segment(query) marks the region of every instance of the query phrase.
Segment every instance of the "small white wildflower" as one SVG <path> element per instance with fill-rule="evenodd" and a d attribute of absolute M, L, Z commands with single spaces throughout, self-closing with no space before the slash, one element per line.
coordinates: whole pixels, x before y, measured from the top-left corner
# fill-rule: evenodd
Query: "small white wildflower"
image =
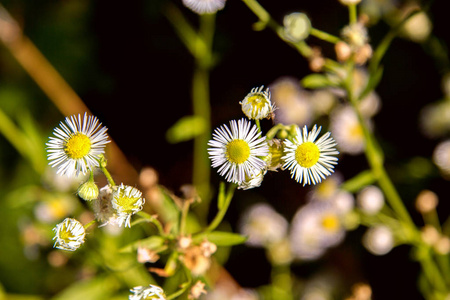
<path fill-rule="evenodd" d="M 244 119 L 237 121 L 232 120 L 230 123 L 231 130 L 225 125 L 215 129 L 213 135 L 213 139 L 208 142 L 208 153 L 211 160 L 213 169 L 219 166 L 218 173 L 226 178 L 227 181 L 240 184 L 244 182 L 247 177 L 251 177 L 259 174 L 266 166 L 266 162 L 259 158 L 268 155 L 268 146 L 265 137 L 261 137 L 255 125 L 251 128 L 251 123 Z"/>
<path fill-rule="evenodd" d="M 77 116 L 66 117 L 65 124 L 61 122 L 60 127 L 55 128 L 53 133 L 55 137 L 51 137 L 47 144 L 47 148 L 49 164 L 53 167 L 58 167 L 57 174 L 66 175 L 70 177 L 77 176 L 81 173 L 84 174 L 98 165 L 98 156 L 104 153 L 104 148 L 106 144 L 110 142 L 106 133 L 107 128 L 101 126 L 96 117 L 84 115 L 82 118 L 80 114 Z"/>
<path fill-rule="evenodd" d="M 78 249 L 84 242 L 85 234 L 85 230 L 82 224 L 78 220 L 70 218 L 66 218 L 63 222 L 57 224 L 53 231 L 55 231 L 55 237 L 52 239 L 56 240 L 53 248 L 63 249 L 62 250 L 74 251 Z"/>
<path fill-rule="evenodd" d="M 300 86 L 300 81 L 297 79 L 289 77 L 283 77 L 278 79 L 270 85 L 270 88 L 272 96 L 272 100 L 277 109 L 274 119 L 275 123 L 304 125 L 309 125 L 313 116 L 313 108 L 310 100 L 311 94 Z"/>
<path fill-rule="evenodd" d="M 289 169 L 293 178 L 298 182 L 304 185 L 309 184 L 315 184 L 319 183 L 333 172 L 338 159 L 335 155 L 340 153 L 335 149 L 336 144 L 329 131 L 316 141 L 321 129 L 315 125 L 309 133 L 306 125 L 303 129 L 302 133 L 298 127 L 296 129 L 296 135 L 292 141 L 288 140 L 284 140 L 286 155 L 282 157 L 284 162 L 283 168 Z"/>
<path fill-rule="evenodd" d="M 330 128 L 337 143 L 337 148 L 341 151 L 353 155 L 361 154 L 364 150 L 365 146 L 365 140 L 363 130 L 359 122 L 356 114 L 350 106 L 345 105 L 333 111 L 331 115 L 330 122 Z"/>
<path fill-rule="evenodd" d="M 374 186 L 368 186 L 361 190 L 356 197 L 358 205 L 361 209 L 364 212 L 371 215 L 378 213 L 383 207 L 385 202 L 383 193 L 378 187 Z"/>
<path fill-rule="evenodd" d="M 142 196 L 142 192 L 135 188 L 122 183 L 122 184 L 115 189 L 112 196 L 112 206 L 116 212 L 119 226 L 122 226 L 124 224 L 125 227 L 131 227 L 130 222 L 132 215 L 142 210 L 145 200 Z"/>
<path fill-rule="evenodd" d="M 264 86 L 257 88 L 253 88 L 240 103 L 242 106 L 242 110 L 246 116 L 250 119 L 261 120 L 268 117 L 272 114 L 275 109 L 271 101 L 271 94 L 268 87 L 264 92 L 263 90 Z"/>
<path fill-rule="evenodd" d="M 130 290 L 130 292 L 134 294 L 130 295 L 129 296 L 129 300 L 144 300 L 149 299 L 162 300 L 166 300 L 166 296 L 163 290 L 163 289 L 158 286 L 153 285 L 149 284 L 151 285 L 145 287 L 143 286 L 137 286 Z"/>
<path fill-rule="evenodd" d="M 334 206 L 329 203 L 315 202 L 310 202 L 298 210 L 293 218 L 290 236 L 292 251 L 296 257 L 305 260 L 311 260 L 316 259 L 322 255 L 328 248 L 336 245 L 342 241 L 345 235 L 345 230 L 342 223 L 341 216 L 336 210 Z"/>
<path fill-rule="evenodd" d="M 182 0 L 182 3 L 187 7 L 196 13 L 201 15 L 202 14 L 210 14 L 215 13 L 220 10 L 224 8 L 226 0 Z"/>
<path fill-rule="evenodd" d="M 252 246 L 266 246 L 281 240 L 287 235 L 288 223 L 286 219 L 275 211 L 270 205 L 262 203 L 258 203 L 247 209 L 242 215 L 239 226 L 241 234 L 248 236 L 246 243 Z"/>

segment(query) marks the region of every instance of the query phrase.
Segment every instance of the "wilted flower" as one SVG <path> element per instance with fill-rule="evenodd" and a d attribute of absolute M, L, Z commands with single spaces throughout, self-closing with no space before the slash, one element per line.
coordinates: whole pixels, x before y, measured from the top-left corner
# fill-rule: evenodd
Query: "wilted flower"
<path fill-rule="evenodd" d="M 257 175 L 266 167 L 266 163 L 260 158 L 268 155 L 268 146 L 265 137 L 260 137 L 261 133 L 257 129 L 255 125 L 251 128 L 251 123 L 244 119 L 242 119 L 237 122 L 233 120 L 230 123 L 231 130 L 225 125 L 215 129 L 213 135 L 213 139 L 208 142 L 208 151 L 212 164 L 212 168 L 219 167 L 218 173 L 226 178 L 227 181 L 240 184 L 246 180 L 246 177 L 251 177 Z"/>
<path fill-rule="evenodd" d="M 189 299 L 198 299 L 201 295 L 202 294 L 207 294 L 207 291 L 204 289 L 205 285 L 206 284 L 201 281 L 198 281 L 191 287 L 190 292 L 188 298 Z"/>
<path fill-rule="evenodd" d="M 84 174 L 98 165 L 98 156 L 104 153 L 104 146 L 109 143 L 107 133 L 106 135 L 107 128 L 101 126 L 96 117 L 92 116 L 87 116 L 86 112 L 82 118 L 80 114 L 77 116 L 66 117 L 65 124 L 61 122 L 60 127 L 55 128 L 53 133 L 55 137 L 50 137 L 47 147 L 49 164 L 53 167 L 58 167 L 57 173 L 71 177 L 80 173 Z"/>
<path fill-rule="evenodd" d="M 77 250 L 84 242 L 85 234 L 85 230 L 82 224 L 78 220 L 70 218 L 66 218 L 62 223 L 57 224 L 53 231 L 55 231 L 55 237 L 52 239 L 56 240 L 54 246 L 56 248 L 64 250 L 73 251 Z"/>
<path fill-rule="evenodd" d="M 137 261 L 140 263 L 146 263 L 148 262 L 153 263 L 159 260 L 159 255 L 154 251 L 147 248 L 142 247 L 138 247 L 137 252 Z"/>
<path fill-rule="evenodd" d="M 239 226 L 241 234 L 242 234 L 248 237 L 246 244 L 253 246 L 266 246 L 281 240 L 286 236 L 288 225 L 288 223 L 284 217 L 276 212 L 270 205 L 263 203 L 259 203 L 252 206 L 245 211 L 241 217 Z"/>
<path fill-rule="evenodd" d="M 319 183 L 327 176 L 331 175 L 338 160 L 335 156 L 340 153 L 335 149 L 336 144 L 329 131 L 316 141 L 321 129 L 322 128 L 315 125 L 310 133 L 308 131 L 307 126 L 304 126 L 302 133 L 299 128 L 296 128 L 296 135 L 292 141 L 288 140 L 284 140 L 285 146 L 285 151 L 286 155 L 281 158 L 285 161 L 283 168 L 289 169 L 291 172 L 291 176 L 295 178 L 296 181 L 304 185 L 309 184 L 315 184 Z"/>
<path fill-rule="evenodd" d="M 158 286 L 152 285 L 150 283 L 150 285 L 146 287 L 140 286 L 135 287 L 129 291 L 133 294 L 129 296 L 129 300 L 144 300 L 149 299 L 162 300 L 166 300 L 166 296 L 163 290 L 163 289 Z"/>
<path fill-rule="evenodd" d="M 185 250 L 183 254 L 180 258 L 184 264 L 191 272 L 195 276 L 203 275 L 211 266 L 211 258 L 206 256 L 204 251 L 201 247 L 197 245 L 193 245 Z"/>

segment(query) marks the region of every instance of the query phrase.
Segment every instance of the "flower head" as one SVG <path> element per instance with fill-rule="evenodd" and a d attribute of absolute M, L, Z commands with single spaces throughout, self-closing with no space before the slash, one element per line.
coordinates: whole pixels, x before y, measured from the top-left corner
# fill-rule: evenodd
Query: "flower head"
<path fill-rule="evenodd" d="M 265 137 L 261 137 L 255 125 L 251 128 L 251 123 L 244 119 L 236 121 L 230 121 L 231 130 L 225 125 L 215 129 L 213 135 L 213 139 L 208 142 L 208 151 L 212 164 L 212 168 L 219 167 L 218 173 L 226 178 L 227 182 L 241 183 L 245 181 L 246 177 L 251 178 L 257 175 L 266 167 L 266 163 L 260 157 L 268 155 L 268 146 Z"/>
<path fill-rule="evenodd" d="M 130 186 L 122 184 L 116 188 L 113 193 L 112 206 L 116 212 L 119 226 L 125 223 L 125 227 L 131 227 L 130 222 L 131 216 L 136 213 L 142 210 L 145 200 L 142 196 L 142 192 L 135 188 Z"/>
<path fill-rule="evenodd" d="M 56 248 L 70 251 L 74 251 L 78 249 L 84 242 L 85 234 L 85 230 L 82 224 L 78 220 L 70 218 L 66 218 L 63 222 L 57 224 L 53 231 L 55 231 L 55 237 L 52 239 L 56 240 L 53 248 Z"/>
<path fill-rule="evenodd" d="M 210 14 L 215 13 L 219 10 L 223 9 L 225 5 L 226 0 L 182 0 L 182 3 L 187 7 L 196 13 L 201 15 L 202 14 Z"/>
<path fill-rule="evenodd" d="M 364 235 L 362 242 L 368 251 L 375 255 L 383 255 L 388 253 L 394 246 L 394 237 L 392 231 L 389 227 L 382 225 L 377 225 L 377 226 L 369 228 Z"/>
<path fill-rule="evenodd" d="M 129 300 L 140 300 L 151 299 L 162 300 L 166 300 L 166 296 L 164 293 L 163 289 L 158 286 L 152 285 L 150 283 L 150 285 L 146 287 L 140 286 L 134 287 L 134 288 L 130 290 L 133 294 L 129 296 Z"/>
<path fill-rule="evenodd" d="M 322 128 L 315 125 L 310 133 L 305 125 L 302 133 L 298 127 L 296 129 L 296 135 L 292 141 L 288 140 L 285 140 L 285 156 L 283 156 L 284 163 L 283 168 L 288 168 L 291 172 L 291 176 L 295 178 L 296 181 L 304 185 L 309 184 L 316 184 L 321 182 L 327 176 L 331 175 L 338 160 L 334 155 L 340 154 L 335 148 L 336 144 L 329 131 L 316 141 L 317 136 Z"/>
<path fill-rule="evenodd" d="M 342 215 L 336 210 L 334 206 L 329 203 L 319 202 L 313 201 L 300 208 L 296 213 L 292 222 L 292 226 L 290 234 L 290 238 L 292 250 L 295 256 L 301 259 L 308 260 L 312 260 L 321 256 L 328 248 L 336 245 L 342 241 L 345 235 L 345 230 L 342 221 Z"/>
<path fill-rule="evenodd" d="M 106 135 L 107 128 L 101 126 L 96 117 L 92 116 L 87 116 L 85 112 L 83 118 L 80 114 L 77 116 L 66 117 L 65 124 L 61 122 L 59 127 L 54 129 L 54 137 L 51 137 L 47 144 L 49 164 L 53 167 L 58 167 L 57 173 L 71 177 L 80 173 L 84 174 L 94 167 L 99 165 L 97 159 L 99 155 L 104 153 L 104 146 L 109 143 L 107 133 Z"/>
<path fill-rule="evenodd" d="M 260 120 L 269 117 L 273 112 L 275 108 L 271 101 L 271 94 L 268 87 L 264 92 L 263 90 L 264 86 L 257 88 L 253 88 L 247 95 L 240 103 L 242 105 L 242 109 L 244 113 L 249 119 L 253 119 Z"/>
<path fill-rule="evenodd" d="M 359 154 L 363 152 L 365 147 L 365 140 L 364 136 L 363 129 L 359 122 L 356 114 L 353 109 L 349 106 L 345 106 L 338 108 L 332 113 L 330 121 L 330 127 L 336 140 L 338 144 L 337 146 L 340 151 L 353 155 Z"/>
<path fill-rule="evenodd" d="M 252 206 L 244 212 L 239 224 L 240 232 L 244 235 L 248 236 L 246 243 L 252 246 L 266 246 L 277 242 L 281 240 L 287 235 L 288 223 L 285 218 L 274 210 L 269 204 L 259 203 Z"/>

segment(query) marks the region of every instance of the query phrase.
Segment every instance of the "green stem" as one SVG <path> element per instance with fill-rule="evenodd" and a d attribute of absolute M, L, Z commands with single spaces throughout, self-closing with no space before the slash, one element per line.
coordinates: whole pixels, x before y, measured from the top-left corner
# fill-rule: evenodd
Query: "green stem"
<path fill-rule="evenodd" d="M 153 216 L 143 211 L 139 211 L 137 214 L 142 218 L 151 223 L 154 224 L 158 231 L 161 236 L 165 236 L 166 235 L 163 228 L 162 224 Z"/>
<path fill-rule="evenodd" d="M 425 276 L 429 282 L 432 288 L 437 290 L 441 292 L 445 292 L 447 291 L 446 284 L 443 278 L 440 274 L 439 270 L 432 259 L 431 255 L 428 255 L 423 258 L 419 260 L 420 262 Z"/>
<path fill-rule="evenodd" d="M 348 6 L 349 10 L 349 16 L 350 24 L 355 24 L 357 21 L 357 6 L 356 4 L 352 4 Z"/>
<path fill-rule="evenodd" d="M 189 210 L 190 204 L 190 202 L 186 200 L 183 203 L 183 205 L 181 213 L 179 229 L 179 233 L 182 237 L 183 236 L 185 235 L 186 227 L 186 222 Z"/>
<path fill-rule="evenodd" d="M 210 224 L 203 232 L 204 233 L 212 232 L 214 230 L 219 226 L 222 221 L 227 211 L 233 197 L 235 189 L 236 189 L 237 185 L 232 183 L 229 187 L 223 203 L 223 205 L 219 210 L 217 214 L 213 220 Z"/>
<path fill-rule="evenodd" d="M 203 203 L 198 207 L 200 215 L 206 217 L 209 210 L 210 194 L 210 165 L 207 152 L 207 144 L 210 138 L 211 132 L 211 117 L 209 76 L 213 58 L 212 45 L 215 28 L 215 14 L 208 14 L 206 15 L 201 15 L 199 33 L 206 46 L 205 53 L 196 57 L 196 64 L 193 77 L 192 92 L 193 109 L 194 115 L 201 117 L 207 125 L 205 131 L 194 139 L 193 175 L 193 183 L 196 187 L 199 195 Z"/>
<path fill-rule="evenodd" d="M 85 231 L 86 230 L 91 226 L 97 222 L 97 220 L 93 219 L 95 220 L 93 220 L 85 225 L 84 226 Z"/>
<path fill-rule="evenodd" d="M 260 120 L 259 119 L 255 119 L 255 122 L 258 129 L 258 133 L 259 131 L 262 135 L 262 132 L 260 124 Z"/>
<path fill-rule="evenodd" d="M 319 30 L 315 28 L 311 28 L 310 35 L 314 36 L 319 39 L 335 44 L 342 40 L 341 39 L 333 35 L 327 33 L 323 31 Z"/>
<path fill-rule="evenodd" d="M 313 53 L 312 49 L 303 41 L 297 42 L 293 42 L 287 41 L 284 37 L 284 28 L 274 21 L 268 12 L 255 0 L 242 0 L 255 15 L 259 18 L 260 22 L 263 26 L 262 27 L 268 26 L 270 28 L 283 40 L 295 48 L 303 56 L 309 58 Z"/>
<path fill-rule="evenodd" d="M 107 166 L 107 162 L 104 156 L 102 155 L 100 155 L 98 159 L 100 171 L 101 170 L 105 176 L 107 180 L 109 185 L 113 187 L 113 186 L 117 186 L 116 185 L 111 175 L 107 169 L 106 166 Z"/>
<path fill-rule="evenodd" d="M 30 161 L 33 167 L 39 174 L 43 172 L 41 165 L 33 154 L 35 148 L 31 143 L 29 139 L 23 133 L 5 113 L 0 109 L 0 132 L 19 153 L 26 159 Z"/>

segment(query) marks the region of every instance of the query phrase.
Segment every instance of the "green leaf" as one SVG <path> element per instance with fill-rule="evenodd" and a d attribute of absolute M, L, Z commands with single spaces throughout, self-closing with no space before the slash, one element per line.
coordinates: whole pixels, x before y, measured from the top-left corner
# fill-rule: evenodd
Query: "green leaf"
<path fill-rule="evenodd" d="M 134 251 L 139 247 L 144 247 L 155 251 L 165 249 L 164 246 L 165 239 L 160 236 L 155 235 L 148 238 L 136 241 L 124 247 L 119 250 L 120 253 L 128 253 Z"/>
<path fill-rule="evenodd" d="M 301 83 L 304 88 L 315 89 L 328 87 L 337 85 L 326 76 L 321 74 L 311 74 L 306 76 L 301 80 Z"/>
<path fill-rule="evenodd" d="M 166 133 L 166 138 L 169 143 L 177 143 L 190 140 L 204 133 L 207 128 L 207 124 L 203 118 L 199 116 L 185 116 L 176 122 Z"/>
<path fill-rule="evenodd" d="M 214 232 L 199 234 L 193 237 L 194 242 L 200 242 L 206 238 L 209 242 L 213 243 L 218 246 L 231 246 L 240 244 L 244 243 L 247 239 L 247 237 L 241 235 L 236 233 L 216 231 L 212 231 Z"/>

